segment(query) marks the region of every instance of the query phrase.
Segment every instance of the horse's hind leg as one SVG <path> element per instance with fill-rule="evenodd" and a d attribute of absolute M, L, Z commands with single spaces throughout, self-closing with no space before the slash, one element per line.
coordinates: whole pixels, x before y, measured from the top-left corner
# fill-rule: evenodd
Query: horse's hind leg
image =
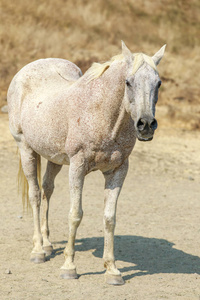
<path fill-rule="evenodd" d="M 29 186 L 29 200 L 32 207 L 33 213 L 34 226 L 33 245 L 33 249 L 31 253 L 31 261 L 35 263 L 41 263 L 45 261 L 45 254 L 42 247 L 43 243 L 42 238 L 40 227 L 40 206 L 41 196 L 40 189 L 38 184 L 37 175 L 37 153 L 32 150 L 27 143 L 23 140 L 21 140 L 18 144 L 20 152 L 21 157 L 21 161 L 24 174 L 28 182 Z"/>
<path fill-rule="evenodd" d="M 46 171 L 43 180 L 43 185 L 42 183 L 43 190 L 41 204 L 41 230 L 43 238 L 43 250 L 45 251 L 46 255 L 51 255 L 53 248 L 51 243 L 49 240 L 49 231 L 48 220 L 49 204 L 50 198 L 53 192 L 54 188 L 54 181 L 57 174 L 58 174 L 62 167 L 62 165 L 58 165 L 48 161 Z"/>

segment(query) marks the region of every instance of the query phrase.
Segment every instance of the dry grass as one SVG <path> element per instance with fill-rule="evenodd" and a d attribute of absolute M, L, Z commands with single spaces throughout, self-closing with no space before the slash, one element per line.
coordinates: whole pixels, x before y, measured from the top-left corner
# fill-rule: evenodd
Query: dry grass
<path fill-rule="evenodd" d="M 170 112 L 166 115 L 174 120 L 182 118 L 182 124 L 187 116 L 188 111 L 195 120 L 195 125 L 187 120 L 184 125 L 188 128 L 196 128 L 200 122 L 194 108 L 200 106 L 200 90 L 199 86 L 200 78 L 199 66 L 200 58 L 200 24 L 199 20 L 200 12 L 200 0 L 185 0 L 175 1 L 171 0 L 143 1 L 124 0 L 120 1 L 110 0 L 42 0 L 35 0 L 31 1 L 25 0 L 14 1 L 10 0 L 0 0 L 1 23 L 0 30 L 0 107 L 6 102 L 6 93 L 9 83 L 16 72 L 28 62 L 45 57 L 61 57 L 75 62 L 85 71 L 93 61 L 107 60 L 112 56 L 119 53 L 121 47 L 120 40 L 123 39 L 133 52 L 142 51 L 150 55 L 159 49 L 163 44 L 167 43 L 167 53 L 159 69 L 164 83 L 161 92 L 159 105 L 169 105 L 169 110 L 174 112 L 172 117 Z"/>

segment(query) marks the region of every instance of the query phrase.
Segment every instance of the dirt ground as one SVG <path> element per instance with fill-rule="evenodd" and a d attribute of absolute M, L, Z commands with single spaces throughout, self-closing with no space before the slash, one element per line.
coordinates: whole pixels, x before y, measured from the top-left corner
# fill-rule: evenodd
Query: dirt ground
<path fill-rule="evenodd" d="M 51 238 L 54 248 L 54 253 L 44 264 L 34 265 L 29 260 L 32 244 L 33 225 L 31 215 L 23 214 L 21 200 L 17 192 L 17 182 L 18 158 L 16 154 L 16 145 L 9 132 L 8 125 L 8 116 L 1 114 L 0 119 L 0 188 L 1 192 L 0 203 L 0 299 L 61 299 L 66 300 L 89 299 L 131 299 L 138 300 L 163 299 L 200 300 L 200 223 L 199 219 L 200 207 L 200 179 L 199 175 L 200 159 L 199 151 L 200 147 L 200 133 L 196 131 L 187 131 L 163 127 L 156 131 L 154 141 L 147 143 L 137 142 L 136 146 L 131 155 L 129 171 L 118 204 L 115 244 L 115 253 L 118 267 L 122 273 L 126 283 L 122 286 L 109 286 L 104 283 L 104 270 L 102 258 L 103 250 L 103 227 L 102 223 L 103 209 L 103 177 L 98 171 L 87 176 L 84 189 L 83 203 L 84 217 L 78 231 L 76 243 L 76 260 L 79 279 L 70 281 L 59 278 L 60 270 L 64 260 L 63 252 L 67 239 L 67 223 L 69 207 L 68 174 L 68 167 L 64 167 L 57 177 L 55 191 L 52 197 L 50 209 L 50 222 Z M 44 171 L 46 161 L 42 161 Z"/>

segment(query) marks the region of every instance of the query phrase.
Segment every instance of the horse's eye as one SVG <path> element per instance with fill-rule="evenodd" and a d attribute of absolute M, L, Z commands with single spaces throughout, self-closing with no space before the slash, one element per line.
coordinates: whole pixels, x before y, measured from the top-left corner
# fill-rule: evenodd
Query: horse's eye
<path fill-rule="evenodd" d="M 127 80 L 125 81 L 127 86 L 130 87 L 131 85 L 129 81 Z"/>
<path fill-rule="evenodd" d="M 162 82 L 160 80 L 158 83 L 158 88 L 160 88 Z"/>

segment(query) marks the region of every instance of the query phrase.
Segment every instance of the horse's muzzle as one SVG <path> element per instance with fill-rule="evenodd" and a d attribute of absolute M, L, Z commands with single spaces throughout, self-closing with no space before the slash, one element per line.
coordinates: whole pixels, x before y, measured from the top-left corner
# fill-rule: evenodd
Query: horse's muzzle
<path fill-rule="evenodd" d="M 150 137 L 146 137 L 146 138 L 138 136 L 137 137 L 139 141 L 144 141 L 142 142 L 151 141 L 153 139 L 153 135 Z"/>
<path fill-rule="evenodd" d="M 157 128 L 157 122 L 155 118 L 150 117 L 146 117 L 144 118 L 140 118 L 137 123 L 136 126 L 137 136 L 138 140 L 143 141 L 149 141 L 153 139 L 154 132 Z"/>

